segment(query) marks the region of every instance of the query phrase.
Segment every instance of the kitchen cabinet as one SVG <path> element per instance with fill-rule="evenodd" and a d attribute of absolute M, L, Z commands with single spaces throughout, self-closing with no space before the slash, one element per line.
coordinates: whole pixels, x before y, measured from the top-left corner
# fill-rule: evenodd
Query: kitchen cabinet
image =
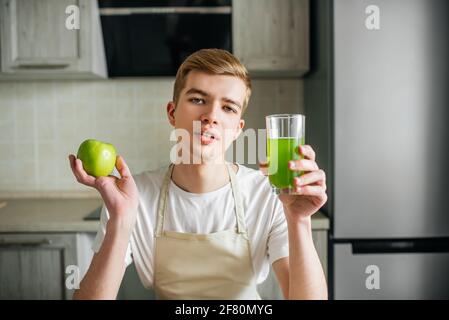
<path fill-rule="evenodd" d="M 316 250 L 323 268 L 326 278 L 329 278 L 327 277 L 328 269 L 328 230 L 324 229 L 317 229 L 312 232 L 312 235 L 315 247 Z"/>
<path fill-rule="evenodd" d="M 233 0 L 233 52 L 247 68 L 252 75 L 269 76 L 301 76 L 309 70 L 309 0 Z"/>
<path fill-rule="evenodd" d="M 103 78 L 107 76 L 106 63 L 97 0 L 41 0 L 37 1 L 21 0 L 0 0 L 0 79 L 66 79 Z M 66 20 L 72 21 L 72 17 L 79 17 L 79 29 L 71 29 L 66 27 Z M 66 8 L 72 5 L 79 9 L 79 15 L 70 10 L 66 14 Z"/>
<path fill-rule="evenodd" d="M 327 248 L 328 240 L 327 242 L 328 233 L 327 229 L 320 226 L 313 229 L 312 234 L 315 248 L 317 252 L 325 274 L 327 280 L 327 269 L 328 265 L 327 256 L 328 252 Z M 279 285 L 275 274 L 272 268 L 270 268 L 270 272 L 267 278 L 263 283 L 258 286 L 258 291 L 262 299 L 271 299 L 280 300 L 284 299 L 281 289 Z"/>
<path fill-rule="evenodd" d="M 83 277 L 89 265 L 93 254 L 91 248 L 95 233 L 0 233 L 0 299 L 71 299 L 74 289 L 66 287 L 66 278 L 69 284 L 73 283 L 70 278 L 77 275 L 69 266 L 76 266 L 79 271 L 79 280 Z"/>

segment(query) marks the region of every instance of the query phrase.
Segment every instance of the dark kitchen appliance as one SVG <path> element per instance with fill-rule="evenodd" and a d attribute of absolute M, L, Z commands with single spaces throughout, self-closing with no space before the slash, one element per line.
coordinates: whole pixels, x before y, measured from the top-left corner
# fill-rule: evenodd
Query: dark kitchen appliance
<path fill-rule="evenodd" d="M 232 52 L 232 11 L 231 0 L 169 0 L 125 1 L 121 0 L 109 1 L 99 0 L 101 20 L 108 71 L 109 77 L 152 76 L 174 76 L 179 66 L 188 55 L 202 48 L 220 48 Z"/>

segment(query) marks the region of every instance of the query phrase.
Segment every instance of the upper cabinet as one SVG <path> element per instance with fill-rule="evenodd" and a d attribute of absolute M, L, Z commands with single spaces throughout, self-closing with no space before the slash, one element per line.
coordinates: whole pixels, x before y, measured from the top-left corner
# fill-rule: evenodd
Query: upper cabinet
<path fill-rule="evenodd" d="M 252 75 L 261 76 L 301 76 L 309 70 L 309 0 L 233 0 L 233 49 L 234 53 L 248 69 Z"/>
<path fill-rule="evenodd" d="M 66 79 L 99 78 L 107 76 L 107 72 L 97 0 L 41 0 L 37 1 L 23 0 L 0 0 L 0 53 L 1 59 L 0 79 Z M 79 16 L 79 29 L 66 28 L 66 20 L 72 22 Z"/>

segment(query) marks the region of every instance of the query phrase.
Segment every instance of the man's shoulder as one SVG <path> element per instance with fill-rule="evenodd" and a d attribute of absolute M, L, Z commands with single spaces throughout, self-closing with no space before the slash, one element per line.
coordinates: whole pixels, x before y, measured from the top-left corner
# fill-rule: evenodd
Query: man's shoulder
<path fill-rule="evenodd" d="M 273 193 L 268 177 L 266 176 L 259 170 L 239 164 L 239 170 L 241 170 L 240 175 L 238 171 L 237 177 L 239 181 L 240 189 L 243 195 L 244 199 L 250 203 L 252 208 L 256 214 L 265 218 L 269 215 L 274 214 L 275 211 L 278 212 L 279 208 L 282 208 L 282 204 L 276 194 Z"/>
<path fill-rule="evenodd" d="M 263 175 L 263 173 L 259 170 L 240 164 L 238 164 L 239 168 L 239 170 L 237 173 L 237 178 L 238 178 L 240 182 L 244 183 L 247 187 L 252 188 L 265 188 L 269 191 L 269 183 L 267 177 Z"/>
<path fill-rule="evenodd" d="M 237 173 L 238 176 L 242 175 L 241 176 L 243 177 L 253 179 L 263 179 L 264 177 L 261 171 L 245 165 L 239 163 L 235 163 L 238 165 L 239 170 Z"/>
<path fill-rule="evenodd" d="M 163 179 L 167 169 L 169 165 L 165 165 L 155 169 L 151 170 L 143 171 L 137 174 L 134 174 L 133 177 L 139 190 L 142 191 L 147 189 L 151 189 L 155 188 L 159 189 L 162 184 Z"/>

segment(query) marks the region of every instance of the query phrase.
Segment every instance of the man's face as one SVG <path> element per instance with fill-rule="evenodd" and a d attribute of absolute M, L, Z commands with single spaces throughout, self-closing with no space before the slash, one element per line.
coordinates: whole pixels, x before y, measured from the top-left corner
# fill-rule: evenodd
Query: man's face
<path fill-rule="evenodd" d="M 246 87 L 243 81 L 237 77 L 225 75 L 213 75 L 195 70 L 188 73 L 185 85 L 181 92 L 176 107 L 172 101 L 167 106 L 167 112 L 171 125 L 178 129 L 185 129 L 189 134 L 190 154 L 196 155 L 197 159 L 201 159 L 201 163 L 221 163 L 225 157 L 225 151 L 240 134 L 244 126 L 244 121 L 241 117 L 243 104 L 246 94 Z M 195 126 L 193 121 L 197 121 Z"/>

